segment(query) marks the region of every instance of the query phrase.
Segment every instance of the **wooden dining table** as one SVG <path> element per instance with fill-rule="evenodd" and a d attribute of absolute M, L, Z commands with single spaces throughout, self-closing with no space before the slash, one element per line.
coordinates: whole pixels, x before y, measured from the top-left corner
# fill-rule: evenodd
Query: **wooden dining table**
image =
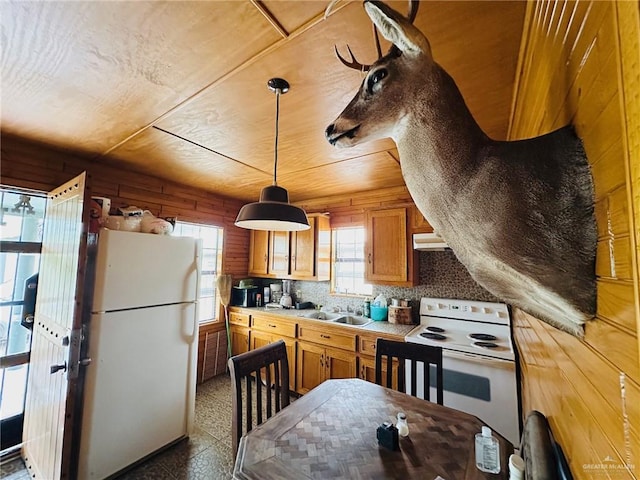
<path fill-rule="evenodd" d="M 475 416 L 358 379 L 327 380 L 244 436 L 240 442 L 233 475 L 234 480 L 373 479 L 412 479 L 431 480 L 440 477 L 445 480 L 508 479 L 508 457 L 514 450 L 512 444 L 494 431 L 494 436 L 499 440 L 501 473 L 497 474 L 484 473 L 475 466 L 475 436 L 485 424 Z M 398 452 L 378 445 L 376 430 L 384 422 L 396 423 L 398 412 L 405 412 L 409 428 L 409 436 L 400 439 Z"/>

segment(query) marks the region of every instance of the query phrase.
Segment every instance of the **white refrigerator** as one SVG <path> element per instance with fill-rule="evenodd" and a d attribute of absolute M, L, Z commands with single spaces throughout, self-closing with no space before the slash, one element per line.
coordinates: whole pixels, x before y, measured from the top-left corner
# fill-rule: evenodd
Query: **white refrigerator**
<path fill-rule="evenodd" d="M 95 281 L 88 333 L 88 356 L 91 360 L 86 367 L 78 472 L 78 479 L 102 479 L 114 474 L 167 445 L 188 435 L 193 425 L 198 337 L 197 304 L 201 243 L 194 238 L 176 237 L 102 229 L 99 234 L 95 259 Z"/>

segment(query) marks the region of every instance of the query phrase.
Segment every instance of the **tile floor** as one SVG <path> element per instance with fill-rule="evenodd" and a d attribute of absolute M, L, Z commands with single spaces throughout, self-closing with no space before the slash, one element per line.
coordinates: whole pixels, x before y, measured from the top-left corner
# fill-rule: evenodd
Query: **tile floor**
<path fill-rule="evenodd" d="M 234 461 L 232 454 L 231 437 L 231 382 L 228 375 L 220 375 L 198 386 L 196 398 L 195 419 L 196 428 L 194 435 L 148 460 L 134 469 L 120 476 L 118 480 L 220 480 L 231 479 Z M 20 458 L 0 466 L 0 480 L 26 480 L 30 478 Z"/>

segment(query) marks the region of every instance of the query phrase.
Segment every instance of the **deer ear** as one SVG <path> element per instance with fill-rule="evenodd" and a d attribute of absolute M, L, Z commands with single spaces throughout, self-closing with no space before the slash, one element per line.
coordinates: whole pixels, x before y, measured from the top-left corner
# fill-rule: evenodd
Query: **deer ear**
<path fill-rule="evenodd" d="M 381 2 L 373 2 L 365 1 L 364 6 L 366 11 L 372 21 L 381 33 L 383 37 L 395 45 L 401 51 L 406 54 L 414 56 L 425 54 L 431 57 L 431 50 L 428 40 L 420 30 L 410 23 L 405 18 L 389 7 Z"/>

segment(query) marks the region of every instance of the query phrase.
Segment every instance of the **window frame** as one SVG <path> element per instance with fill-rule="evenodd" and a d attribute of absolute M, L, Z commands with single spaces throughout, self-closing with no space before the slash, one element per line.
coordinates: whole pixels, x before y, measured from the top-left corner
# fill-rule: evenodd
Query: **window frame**
<path fill-rule="evenodd" d="M 217 323 L 224 320 L 221 315 L 222 309 L 222 305 L 220 301 L 220 296 L 216 286 L 217 276 L 222 273 L 222 268 L 224 245 L 224 238 L 225 228 L 215 225 L 193 222 L 176 220 L 174 228 L 173 235 L 178 236 L 183 236 L 200 239 L 202 243 L 199 286 L 198 299 L 199 310 L 203 304 L 202 299 L 208 299 L 213 298 L 213 305 L 210 310 L 214 316 L 207 316 L 202 319 L 200 311 L 199 314 L 198 325 L 201 326 L 212 323 Z M 201 234 L 202 229 L 207 231 L 216 230 L 215 235 L 215 247 L 206 246 L 205 238 Z M 212 274 L 212 295 L 201 296 L 205 279 Z M 215 265 L 213 270 L 209 269 L 205 269 L 205 262 L 207 259 L 206 251 L 214 251 Z M 189 228 L 198 230 L 199 235 L 194 235 L 180 230 Z"/>
<path fill-rule="evenodd" d="M 332 227 L 331 232 L 332 251 L 331 260 L 331 270 L 330 295 L 335 296 L 362 298 L 373 296 L 373 284 L 367 283 L 365 277 L 366 273 L 366 226 L 357 224 L 336 227 Z M 345 230 L 357 230 L 361 231 L 362 257 L 362 281 L 361 286 L 366 289 L 363 291 L 337 291 L 337 279 L 336 264 L 339 263 L 338 255 L 339 251 L 338 244 L 339 236 L 338 232 Z M 356 263 L 359 256 L 351 258 L 351 263 Z M 361 242 L 356 241 L 352 244 L 355 246 Z"/>

